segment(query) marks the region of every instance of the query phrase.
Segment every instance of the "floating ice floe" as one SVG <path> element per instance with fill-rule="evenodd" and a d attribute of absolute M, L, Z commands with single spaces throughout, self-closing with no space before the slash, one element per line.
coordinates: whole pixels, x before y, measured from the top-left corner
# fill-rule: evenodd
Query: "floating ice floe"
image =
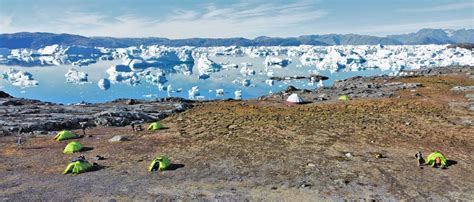
<path fill-rule="evenodd" d="M 241 82 L 242 86 L 247 87 L 251 85 L 251 80 L 249 79 L 243 79 Z"/>
<path fill-rule="evenodd" d="M 256 74 L 255 70 L 249 68 L 249 66 L 242 66 L 240 70 L 240 73 L 245 76 L 250 75 L 254 75 Z"/>
<path fill-rule="evenodd" d="M 169 84 L 166 89 L 166 91 L 169 98 L 171 96 L 171 92 L 172 94 L 174 92 L 172 88 L 171 84 Z"/>
<path fill-rule="evenodd" d="M 199 96 L 195 96 L 194 99 L 197 100 L 202 101 L 206 99 L 205 96 L 197 95 Z"/>
<path fill-rule="evenodd" d="M 81 84 L 82 83 L 88 82 L 88 74 L 84 72 L 79 71 L 76 69 L 72 68 L 65 74 L 66 80 L 69 83 Z"/>
<path fill-rule="evenodd" d="M 265 83 L 269 85 L 269 86 L 273 86 L 274 84 L 274 80 L 268 79 L 269 80 L 265 80 Z"/>
<path fill-rule="evenodd" d="M 244 62 L 240 64 L 243 66 L 245 66 L 250 67 L 254 65 L 252 63 Z"/>
<path fill-rule="evenodd" d="M 38 81 L 37 81 L 33 79 L 33 75 L 31 73 L 19 70 L 11 69 L 9 69 L 9 70 L 3 73 L 2 76 L 2 77 L 13 85 L 18 86 L 22 88 L 24 88 L 36 86 L 39 84 Z"/>
<path fill-rule="evenodd" d="M 324 86 L 322 79 L 321 81 L 320 79 L 317 85 L 318 88 L 323 88 Z"/>
<path fill-rule="evenodd" d="M 79 66 L 87 66 L 91 64 L 96 63 L 96 60 L 90 59 L 82 59 L 75 61 L 71 63 L 72 65 Z"/>
<path fill-rule="evenodd" d="M 222 68 L 225 69 L 237 69 L 239 66 L 237 64 L 229 63 L 225 63 L 221 64 Z"/>
<path fill-rule="evenodd" d="M 223 96 L 224 94 L 224 89 L 216 89 L 216 96 Z"/>
<path fill-rule="evenodd" d="M 108 90 L 110 87 L 111 86 L 110 81 L 109 79 L 101 79 L 98 81 L 98 85 L 101 90 Z"/>

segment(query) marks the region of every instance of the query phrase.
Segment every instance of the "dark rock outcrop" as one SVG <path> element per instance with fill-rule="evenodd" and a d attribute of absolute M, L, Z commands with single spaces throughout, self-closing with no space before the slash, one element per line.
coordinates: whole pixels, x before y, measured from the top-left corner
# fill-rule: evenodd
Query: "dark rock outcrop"
<path fill-rule="evenodd" d="M 111 102 L 94 104 L 62 105 L 34 100 L 15 98 L 7 96 L 0 98 L 0 136 L 10 135 L 21 132 L 26 133 L 33 132 L 37 134 L 45 134 L 51 131 L 55 131 L 67 129 L 80 129 L 82 122 L 86 127 L 105 126 L 126 126 L 133 122 L 138 122 L 143 123 L 156 121 L 164 118 L 172 114 L 183 111 L 192 107 L 191 102 L 183 99 L 155 100 L 151 101 L 143 100 L 134 100 L 132 105 L 129 100 L 116 100 Z"/>
<path fill-rule="evenodd" d="M 5 92 L 4 91 L 0 91 L 0 98 L 11 98 L 11 96 Z"/>

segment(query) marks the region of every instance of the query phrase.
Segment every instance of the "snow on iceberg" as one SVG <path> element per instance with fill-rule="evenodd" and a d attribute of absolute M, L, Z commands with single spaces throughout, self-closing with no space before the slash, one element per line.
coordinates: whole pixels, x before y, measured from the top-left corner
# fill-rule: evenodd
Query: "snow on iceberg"
<path fill-rule="evenodd" d="M 39 54 L 42 55 L 53 55 L 59 52 L 60 52 L 61 48 L 58 44 L 56 44 L 49 46 L 45 46 L 44 48 L 40 48 L 38 51 Z"/>

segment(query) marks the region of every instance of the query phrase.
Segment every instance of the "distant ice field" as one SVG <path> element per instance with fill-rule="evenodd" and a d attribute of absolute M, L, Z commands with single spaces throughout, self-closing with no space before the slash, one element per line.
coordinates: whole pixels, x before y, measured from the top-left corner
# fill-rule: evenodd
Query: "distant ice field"
<path fill-rule="evenodd" d="M 175 48 L 154 46 L 122 48 L 115 49 L 49 46 L 39 50 L 19 49 L 0 49 L 0 89 L 14 96 L 66 104 L 85 102 L 97 103 L 122 98 L 150 99 L 169 97 L 179 97 L 202 100 L 225 99 L 229 98 L 250 99 L 285 89 L 289 85 L 310 90 L 322 86 L 318 81 L 311 81 L 307 79 L 278 81 L 270 78 L 274 77 L 322 75 L 330 77 L 321 84 L 328 87 L 336 80 L 357 76 L 367 76 L 387 74 L 398 74 L 400 70 L 452 65 L 473 65 L 472 52 L 464 49 L 448 49 L 444 46 L 436 45 L 424 46 L 331 46 L 326 47 L 316 46 L 282 47 L 221 47 L 203 48 L 183 47 Z"/>

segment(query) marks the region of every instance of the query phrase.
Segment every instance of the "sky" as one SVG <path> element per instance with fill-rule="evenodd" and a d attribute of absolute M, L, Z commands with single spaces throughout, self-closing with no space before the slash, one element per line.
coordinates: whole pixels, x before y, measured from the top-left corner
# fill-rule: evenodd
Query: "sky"
<path fill-rule="evenodd" d="M 348 33 L 382 36 L 414 32 L 422 28 L 469 29 L 474 29 L 474 0 L 315 0 L 311 1 L 307 0 L 212 1 L 200 0 L 0 0 L 0 33 L 29 32 L 67 33 L 88 36 L 141 37 L 165 37 L 174 39 L 181 38 L 203 37 L 216 38 L 238 37 L 253 38 L 260 36 L 285 37 L 311 34 Z"/>

